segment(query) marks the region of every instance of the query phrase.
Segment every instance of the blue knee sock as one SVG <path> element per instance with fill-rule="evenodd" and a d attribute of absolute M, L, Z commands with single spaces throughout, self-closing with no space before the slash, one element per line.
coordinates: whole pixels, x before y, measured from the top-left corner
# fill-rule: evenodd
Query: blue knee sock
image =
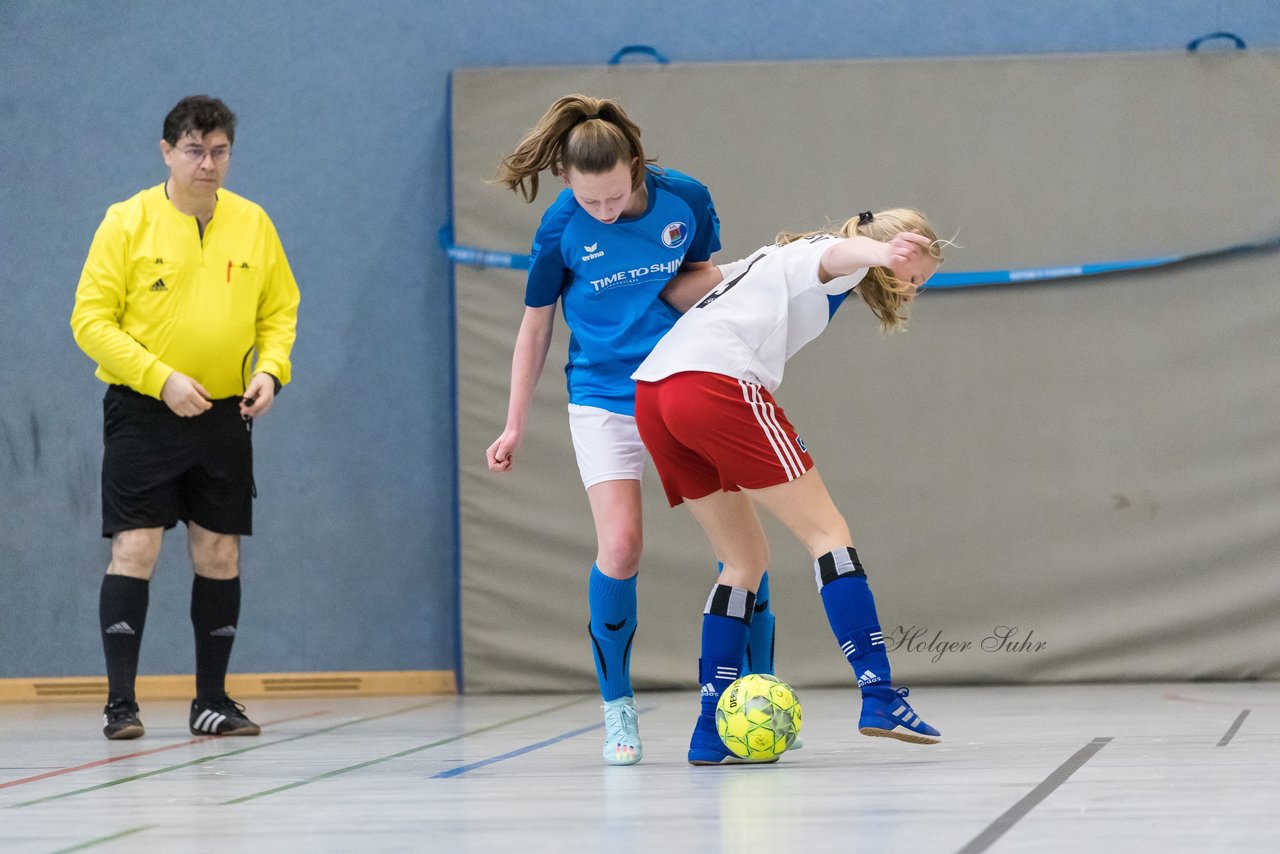
<path fill-rule="evenodd" d="M 754 613 L 749 629 L 745 673 L 774 674 L 775 624 L 775 617 L 770 607 L 769 578 L 767 571 L 762 578 L 756 594 Z"/>
<path fill-rule="evenodd" d="M 864 699 L 872 698 L 888 703 L 894 698 L 889 661 L 874 602 L 865 573 L 853 548 L 849 546 L 821 556 L 815 563 L 815 573 L 830 626 L 846 658 L 854 670 Z"/>
<path fill-rule="evenodd" d="M 763 575 L 755 597 L 754 615 L 750 624 L 747 645 L 741 669 L 741 673 L 774 674 L 775 632 L 775 617 L 769 605 L 769 576 L 767 570 Z M 722 572 L 724 564 L 717 562 L 717 573 Z"/>
<path fill-rule="evenodd" d="M 702 714 L 713 719 L 720 694 L 741 675 L 741 668 L 754 608 L 754 594 L 744 589 L 717 584 L 713 586 L 704 611 L 699 668 L 699 680 L 702 687 L 701 692 Z"/>
<path fill-rule="evenodd" d="M 633 694 L 629 669 L 629 660 L 637 619 L 636 576 L 623 580 L 614 579 L 602 573 L 593 565 L 589 582 L 590 633 L 599 685 L 603 699 L 609 701 Z"/>

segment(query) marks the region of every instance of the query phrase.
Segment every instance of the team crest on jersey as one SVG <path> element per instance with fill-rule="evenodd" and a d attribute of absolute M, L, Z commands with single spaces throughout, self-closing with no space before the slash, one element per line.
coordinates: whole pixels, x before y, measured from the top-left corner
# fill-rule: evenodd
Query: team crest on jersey
<path fill-rule="evenodd" d="M 672 249 L 680 247 L 686 240 L 688 235 L 688 227 L 686 223 L 676 221 L 669 224 L 662 230 L 662 240 L 665 246 Z"/>

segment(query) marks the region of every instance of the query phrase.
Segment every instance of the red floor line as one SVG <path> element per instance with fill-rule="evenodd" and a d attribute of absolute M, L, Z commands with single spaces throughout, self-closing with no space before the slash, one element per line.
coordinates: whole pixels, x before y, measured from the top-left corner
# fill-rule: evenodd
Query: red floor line
<path fill-rule="evenodd" d="M 166 746 L 111 757 L 84 764 L 48 772 L 33 776 L 0 783 L 0 789 L 7 788 L 60 776 L 125 760 L 155 754 L 220 738 L 220 736 L 202 736 Z M 290 722 L 327 714 L 327 709 L 300 715 L 263 722 L 264 727 Z"/>

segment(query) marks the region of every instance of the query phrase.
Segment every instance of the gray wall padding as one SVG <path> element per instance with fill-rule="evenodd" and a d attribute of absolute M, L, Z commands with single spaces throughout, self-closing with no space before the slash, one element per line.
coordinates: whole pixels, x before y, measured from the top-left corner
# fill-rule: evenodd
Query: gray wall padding
<path fill-rule="evenodd" d="M 779 395 L 849 522 L 872 581 L 899 682 L 940 683 L 1280 677 L 1280 256 L 1261 253 L 1107 278 L 927 294 L 905 336 L 881 337 L 869 312 L 849 303 L 826 334 L 793 361 Z M 649 154 L 708 183 L 719 206 L 727 260 L 770 240 L 777 230 L 813 228 L 863 209 L 903 204 L 921 208 L 947 236 L 960 229 L 947 270 L 1003 269 L 1172 255 L 1268 237 L 1280 227 L 1276 163 L 1280 161 L 1280 55 L 1252 52 L 1205 55 L 1140 54 L 816 63 L 480 69 L 455 73 L 453 84 L 455 226 L 458 243 L 522 253 L 559 183 L 550 175 L 533 206 L 488 182 L 499 160 L 557 96 L 576 91 L 618 98 L 643 128 Z M 562 366 L 567 338 L 562 320 L 515 472 L 490 475 L 482 455 L 504 424 L 512 344 L 522 311 L 523 277 L 519 272 L 459 268 L 457 280 L 464 657 L 467 690 L 590 689 L 595 681 L 586 633 L 586 576 L 594 555 L 593 531 L 567 431 Z M 701 608 L 714 575 L 714 558 L 685 509 L 668 510 L 651 470 L 646 478 L 646 544 L 633 672 L 639 688 L 692 685 L 695 680 Z M 774 549 L 772 598 L 778 617 L 778 673 L 799 685 L 849 684 L 850 674 L 827 630 L 808 557 L 778 525 L 767 523 Z"/>

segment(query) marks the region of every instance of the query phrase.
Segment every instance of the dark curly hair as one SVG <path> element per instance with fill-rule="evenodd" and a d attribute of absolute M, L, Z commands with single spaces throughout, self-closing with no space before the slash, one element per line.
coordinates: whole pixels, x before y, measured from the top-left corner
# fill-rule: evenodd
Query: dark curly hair
<path fill-rule="evenodd" d="M 179 101 L 167 115 L 163 125 L 163 139 L 173 147 L 186 134 L 194 132 L 203 136 L 217 130 L 225 131 L 229 143 L 234 144 L 236 116 L 221 100 L 205 95 L 195 95 L 186 97 Z"/>

